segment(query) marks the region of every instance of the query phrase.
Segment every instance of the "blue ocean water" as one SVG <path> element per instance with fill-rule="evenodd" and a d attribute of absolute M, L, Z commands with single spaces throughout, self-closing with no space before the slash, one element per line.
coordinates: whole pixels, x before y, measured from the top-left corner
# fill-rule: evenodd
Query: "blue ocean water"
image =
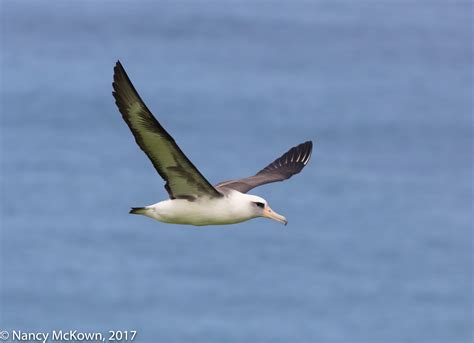
<path fill-rule="evenodd" d="M 367 1 L 267 2 L 130 2 L 2 1 L 0 5 L 2 30 L 1 55 L 1 278 L 0 329 L 34 331 L 79 329 L 89 331 L 138 330 L 137 342 L 469 342 L 473 339 L 472 94 L 473 90 L 472 5 L 470 1 Z M 151 204 L 167 197 L 160 178 L 137 146 L 115 107 L 111 92 L 113 65 L 120 58 L 146 103 L 210 182 L 251 175 L 294 145 L 312 138 L 314 145 L 313 158 L 301 174 L 288 181 L 255 189 L 253 193 L 265 197 L 274 209 L 289 218 L 288 227 L 261 218 L 233 226 L 196 228 L 162 224 L 143 217 L 127 215 L 129 207 Z"/>

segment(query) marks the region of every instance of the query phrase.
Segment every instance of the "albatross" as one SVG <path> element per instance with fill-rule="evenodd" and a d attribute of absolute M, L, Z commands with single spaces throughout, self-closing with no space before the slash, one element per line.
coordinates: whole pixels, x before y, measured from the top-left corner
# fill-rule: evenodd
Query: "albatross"
<path fill-rule="evenodd" d="M 288 223 L 285 217 L 272 210 L 265 199 L 255 195 L 245 194 L 250 190 L 261 185 L 288 179 L 301 171 L 310 159 L 312 151 L 312 141 L 307 141 L 292 148 L 254 175 L 249 177 L 221 182 L 213 186 L 209 182 L 186 156 L 178 146 L 173 138 L 157 120 L 142 100 L 129 78 L 121 63 L 117 61 L 114 70 L 113 85 L 113 95 L 117 106 L 124 120 L 130 129 L 138 145 L 150 159 L 155 169 L 165 182 L 164 186 L 169 195 L 169 199 L 144 207 L 132 207 L 129 213 L 143 215 L 165 223 L 182 224 L 199 226 L 233 224 L 259 217 L 263 217 L 275 220 L 284 224 Z"/>

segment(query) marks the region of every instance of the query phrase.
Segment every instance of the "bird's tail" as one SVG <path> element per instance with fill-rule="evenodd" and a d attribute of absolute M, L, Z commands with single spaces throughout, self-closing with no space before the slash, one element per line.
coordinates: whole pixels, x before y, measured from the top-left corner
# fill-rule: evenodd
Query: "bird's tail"
<path fill-rule="evenodd" d="M 132 214 L 145 214 L 146 212 L 146 208 L 144 207 L 132 207 L 129 213 Z"/>

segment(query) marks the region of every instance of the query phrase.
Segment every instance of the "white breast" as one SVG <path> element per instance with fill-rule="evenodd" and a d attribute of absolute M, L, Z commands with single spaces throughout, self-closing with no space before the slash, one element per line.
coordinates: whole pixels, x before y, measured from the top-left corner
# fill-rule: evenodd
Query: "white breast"
<path fill-rule="evenodd" d="M 252 209 L 251 202 L 246 199 L 247 196 L 237 191 L 232 191 L 221 198 L 200 198 L 194 201 L 190 201 L 183 199 L 166 200 L 150 206 L 146 207 L 145 215 L 162 222 L 170 223 L 194 225 L 202 226 L 203 225 L 214 225 L 233 224 L 257 217 Z"/>

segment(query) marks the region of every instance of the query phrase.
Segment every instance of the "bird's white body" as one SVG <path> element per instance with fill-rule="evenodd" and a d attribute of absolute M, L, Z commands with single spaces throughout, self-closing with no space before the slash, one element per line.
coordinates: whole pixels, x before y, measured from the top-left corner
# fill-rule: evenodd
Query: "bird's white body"
<path fill-rule="evenodd" d="M 167 223 L 183 224 L 200 226 L 207 225 L 219 225 L 239 223 L 262 215 L 252 205 L 252 200 L 259 201 L 265 201 L 261 198 L 256 196 L 245 194 L 232 190 L 220 198 L 211 198 L 203 197 L 192 201 L 184 199 L 165 200 L 146 207 L 139 213 L 159 221 Z"/>

